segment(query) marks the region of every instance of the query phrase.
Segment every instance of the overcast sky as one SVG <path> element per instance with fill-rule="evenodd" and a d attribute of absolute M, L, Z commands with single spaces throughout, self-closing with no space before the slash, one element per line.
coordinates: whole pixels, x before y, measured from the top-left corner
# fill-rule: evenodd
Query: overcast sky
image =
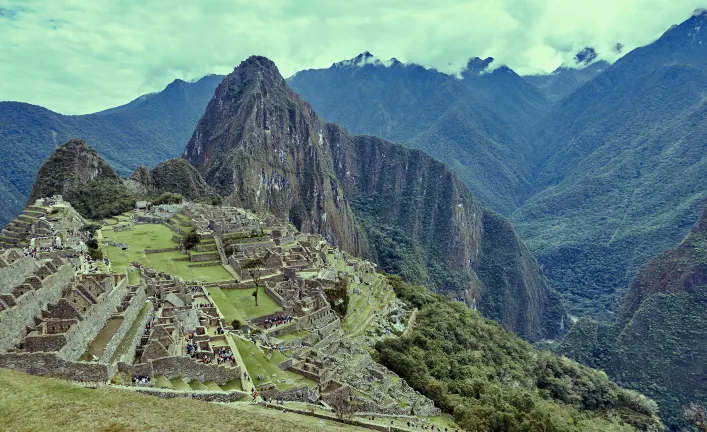
<path fill-rule="evenodd" d="M 250 54 L 264 55 L 274 60 L 285 77 L 301 69 L 325 67 L 368 50 L 381 59 L 394 57 L 451 73 L 458 72 L 470 57 L 493 57 L 522 74 L 550 72 L 586 46 L 595 46 L 600 56 L 612 61 L 618 56 L 611 49 L 619 41 L 629 50 L 653 41 L 671 26 L 687 19 L 696 7 L 706 7 L 706 0 L 287 0 L 0 0 L 0 100 L 25 101 L 68 114 L 89 113 L 125 103 L 142 94 L 160 90 L 176 78 L 190 80 L 212 73 L 226 74 Z"/>

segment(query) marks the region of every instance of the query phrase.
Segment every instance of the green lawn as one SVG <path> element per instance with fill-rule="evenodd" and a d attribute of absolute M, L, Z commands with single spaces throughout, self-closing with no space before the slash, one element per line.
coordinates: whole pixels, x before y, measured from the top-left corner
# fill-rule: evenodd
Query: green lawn
<path fill-rule="evenodd" d="M 218 309 L 229 324 L 236 319 L 243 323 L 247 320 L 245 315 L 231 303 L 224 293 L 224 291 L 217 287 L 207 287 L 206 290 L 212 299 Z"/>
<path fill-rule="evenodd" d="M 284 334 L 276 337 L 286 343 L 289 342 L 299 339 L 303 338 L 310 334 L 311 333 L 306 330 L 300 330 L 293 332 Z"/>
<path fill-rule="evenodd" d="M 250 341 L 247 341 L 235 336 L 231 336 L 238 349 L 247 370 L 253 381 L 256 386 L 260 383 L 269 382 L 277 386 L 280 390 L 285 391 L 289 389 L 305 385 L 311 388 L 317 384 L 312 380 L 290 371 L 283 371 L 276 366 L 287 358 L 275 350 L 270 360 L 268 360 L 266 355 Z M 257 376 L 261 374 L 266 378 L 262 382 L 257 380 Z M 291 380 L 292 383 L 279 382 L 285 379 Z"/>
<path fill-rule="evenodd" d="M 195 267 L 188 267 L 189 261 L 173 261 L 173 258 L 182 258 L 187 256 L 178 251 L 173 251 L 149 254 L 145 254 L 144 249 L 160 249 L 174 247 L 179 245 L 171 238 L 174 232 L 164 225 L 158 224 L 137 224 L 131 231 L 117 232 L 105 228 L 101 231 L 104 237 L 110 237 L 113 241 L 128 244 L 128 249 L 124 251 L 112 246 L 103 246 L 104 254 L 109 258 L 115 272 L 120 273 L 129 267 L 132 261 L 137 261 L 148 267 L 174 275 L 179 276 L 188 281 L 195 280 L 206 282 L 218 282 L 232 279 L 231 275 L 221 266 Z"/>
<path fill-rule="evenodd" d="M 241 310 L 249 319 L 253 319 L 267 315 L 279 312 L 283 310 L 270 295 L 268 295 L 262 287 L 259 289 L 258 302 L 258 306 L 255 305 L 255 301 L 252 295 L 254 291 L 254 287 L 250 289 L 227 289 L 222 291 L 233 306 Z"/>
<path fill-rule="evenodd" d="M 325 425 L 321 419 L 263 408 L 258 405 L 246 404 L 213 404 L 185 398 L 164 399 L 135 392 L 107 387 L 88 389 L 55 379 L 35 377 L 0 368 L 0 427 L 1 431 L 107 431 L 118 432 L 141 431 L 184 431 L 186 425 L 196 425 L 203 430 L 216 430 L 260 432 L 323 431 L 332 432 L 363 429 L 327 420 Z"/>

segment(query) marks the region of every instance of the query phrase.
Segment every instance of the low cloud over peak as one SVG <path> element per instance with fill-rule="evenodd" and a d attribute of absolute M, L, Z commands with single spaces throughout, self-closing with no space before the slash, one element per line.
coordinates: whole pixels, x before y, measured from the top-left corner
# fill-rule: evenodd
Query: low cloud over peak
<path fill-rule="evenodd" d="M 599 60 L 613 61 L 633 48 L 653 42 L 673 24 L 687 20 L 695 8 L 707 6 L 707 0 L 635 0 L 629 3 L 612 0 L 441 0 L 434 2 L 411 0 L 330 2 L 323 0 L 264 0 L 260 2 L 215 0 L 193 2 L 153 1 L 65 0 L 60 4 L 38 0 L 0 0 L 0 98 L 29 102 L 68 114 L 92 112 L 124 103 L 146 93 L 160 90 L 177 77 L 186 81 L 212 73 L 225 74 L 254 52 L 271 58 L 285 77 L 303 69 L 321 68 L 370 50 L 380 57 L 361 56 L 360 63 L 390 66 L 393 58 L 456 75 L 466 69 L 469 57 L 494 58 L 490 66 L 506 65 L 521 75 L 551 72 L 562 64 L 572 66 L 575 55 L 586 47 L 593 47 Z M 624 46 L 620 53 L 615 49 L 619 40 Z"/>

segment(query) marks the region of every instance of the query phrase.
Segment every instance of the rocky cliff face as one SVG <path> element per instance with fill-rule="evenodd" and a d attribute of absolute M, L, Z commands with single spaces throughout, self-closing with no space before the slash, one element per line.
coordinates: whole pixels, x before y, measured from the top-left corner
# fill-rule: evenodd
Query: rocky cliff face
<path fill-rule="evenodd" d="M 82 139 L 72 139 L 57 148 L 54 153 L 46 159 L 39 170 L 29 198 L 28 204 L 32 203 L 39 198 L 60 194 L 67 200 L 74 200 L 84 187 L 93 180 L 112 180 L 118 182 L 119 177 L 112 168 L 97 154 L 96 150 L 90 147 Z"/>
<path fill-rule="evenodd" d="M 692 402 L 707 404 L 707 365 L 704 361 L 707 353 L 707 235 L 707 207 L 697 224 L 679 246 L 656 257 L 640 270 L 630 285 L 615 324 L 603 324 L 581 319 L 572 329 L 560 346 L 561 352 L 589 365 L 605 369 L 610 376 L 625 386 L 635 388 L 654 398 L 659 404 L 664 421 L 676 430 L 683 426 L 682 406 Z"/>
<path fill-rule="evenodd" d="M 233 203 L 256 210 L 267 209 L 277 216 L 291 219 L 300 230 L 321 233 L 331 242 L 355 254 L 362 252 L 361 239 L 351 210 L 334 173 L 331 154 L 325 141 L 325 123 L 287 85 L 274 64 L 264 57 L 251 57 L 229 74 L 217 89 L 186 148 L 184 155 L 203 175 L 207 182 Z"/>
<path fill-rule="evenodd" d="M 353 135 L 340 126 L 323 122 L 308 104 L 291 91 L 272 62 L 264 57 L 252 57 L 240 64 L 218 87 L 184 152 L 184 157 L 202 173 L 208 183 L 235 204 L 256 209 L 264 209 L 291 220 L 300 230 L 321 233 L 331 242 L 354 254 L 363 254 L 376 260 L 385 270 L 398 273 L 411 280 L 435 286 L 438 290 L 473 301 L 486 313 L 532 341 L 560 333 L 564 312 L 556 294 L 549 289 L 536 263 L 505 220 L 484 210 L 450 169 L 425 154 L 374 137 Z M 511 246 L 508 251 L 497 251 L 495 241 L 501 247 Z M 500 301 L 490 301 L 496 294 Z"/>

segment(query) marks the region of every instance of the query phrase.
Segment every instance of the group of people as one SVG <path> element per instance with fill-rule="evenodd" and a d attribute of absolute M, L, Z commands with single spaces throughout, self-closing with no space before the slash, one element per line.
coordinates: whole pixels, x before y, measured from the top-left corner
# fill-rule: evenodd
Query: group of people
<path fill-rule="evenodd" d="M 422 430 L 428 430 L 441 432 L 442 430 L 441 426 L 418 424 L 414 422 L 408 421 L 406 425 L 410 428 L 419 428 Z M 449 432 L 449 430 L 446 426 L 443 430 L 446 432 Z M 458 432 L 458 429 L 454 431 Z"/>
<path fill-rule="evenodd" d="M 132 378 L 133 385 L 134 384 L 148 384 L 151 382 L 150 381 L 149 377 L 145 376 L 136 376 L 135 374 Z"/>
<path fill-rule="evenodd" d="M 280 316 L 273 318 L 269 318 L 264 321 L 264 327 L 266 330 L 273 327 L 277 327 L 278 325 L 282 325 L 288 323 L 292 321 L 293 317 L 288 315 L 280 315 Z"/>
<path fill-rule="evenodd" d="M 236 364 L 236 359 L 233 353 L 230 348 L 226 349 L 227 348 L 220 348 L 218 352 L 217 363 L 219 365 L 223 363 L 229 362 L 234 365 Z"/>

